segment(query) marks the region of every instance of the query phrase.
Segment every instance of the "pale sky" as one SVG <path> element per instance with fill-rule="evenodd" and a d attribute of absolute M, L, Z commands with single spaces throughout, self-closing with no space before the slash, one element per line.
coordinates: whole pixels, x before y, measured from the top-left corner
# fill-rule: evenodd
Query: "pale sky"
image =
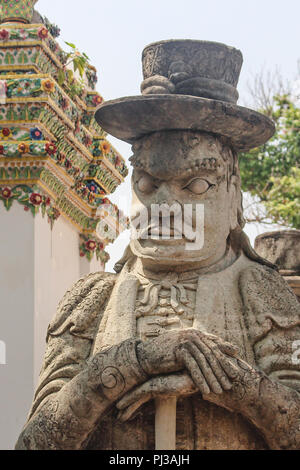
<path fill-rule="evenodd" d="M 97 68 L 99 77 L 97 89 L 106 100 L 132 95 L 140 94 L 140 84 L 142 80 L 141 55 L 143 48 L 149 43 L 165 39 L 195 39 L 222 42 L 241 50 L 245 59 L 238 88 L 243 104 L 247 99 L 247 84 L 255 74 L 263 68 L 273 70 L 278 66 L 283 76 L 292 81 L 297 78 L 297 63 L 300 56 L 299 40 L 300 4 L 299 0 L 211 0 L 207 1 L 193 0 L 125 0 L 39 0 L 35 7 L 61 28 L 60 44 L 66 41 L 75 43 L 78 48 L 89 56 L 92 64 Z M 128 213 L 130 192 L 129 177 L 110 199 Z M 112 270 L 113 264 L 117 261 L 128 241 L 128 237 L 122 235 L 108 250 L 111 256 L 111 261 L 107 267 L 108 272 Z M 109 139 L 127 160 L 131 154 L 130 146 L 115 139 Z M 258 233 L 267 229 L 258 227 L 247 227 L 247 231 L 252 241 Z"/>

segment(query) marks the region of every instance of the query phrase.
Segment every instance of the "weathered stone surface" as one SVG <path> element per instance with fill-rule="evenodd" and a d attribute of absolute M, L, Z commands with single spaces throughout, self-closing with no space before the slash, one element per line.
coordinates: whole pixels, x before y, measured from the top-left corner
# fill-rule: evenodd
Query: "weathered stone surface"
<path fill-rule="evenodd" d="M 142 138 L 133 145 L 132 210 L 131 217 L 137 232 L 117 266 L 118 274 L 95 274 L 81 280 L 65 296 L 49 329 L 44 364 L 31 413 L 17 444 L 17 449 L 96 449 L 142 450 L 160 448 L 161 427 L 160 418 L 167 408 L 170 418 L 174 419 L 174 397 L 177 401 L 176 429 L 168 429 L 177 449 L 297 449 L 300 445 L 299 417 L 300 403 L 300 367 L 295 358 L 294 342 L 300 338 L 300 305 L 285 281 L 272 265 L 255 253 L 243 231 L 244 224 L 237 154 L 225 139 L 208 133 L 184 129 L 186 122 L 182 112 L 183 130 L 161 130 Z M 162 206 L 160 215 L 151 219 L 140 218 L 141 214 L 150 216 L 153 204 Z M 171 95 L 171 100 L 165 102 L 164 112 L 169 112 L 166 103 L 182 103 L 182 96 Z M 192 209 L 189 215 L 184 214 L 188 206 Z M 184 227 L 177 224 L 180 219 L 185 221 Z M 162 400 L 167 400 L 168 406 L 164 407 Z"/>
<path fill-rule="evenodd" d="M 208 132 L 228 137 L 233 147 L 240 151 L 263 145 L 274 133 L 274 124 L 270 119 L 249 109 L 236 106 L 238 95 L 236 88 L 243 60 L 241 52 L 231 47 L 215 42 L 187 40 L 171 40 L 152 44 L 146 47 L 143 53 L 143 62 L 144 80 L 140 88 L 144 96 L 130 97 L 106 102 L 97 111 L 96 118 L 105 130 L 116 137 L 131 143 L 148 134 L 163 130 L 178 130 L 185 129 Z"/>
<path fill-rule="evenodd" d="M 285 275 L 300 275 L 300 230 L 280 230 L 282 231 L 269 232 L 258 236 L 255 241 L 255 249 L 262 257 L 267 259 L 278 266 L 279 270 Z"/>
<path fill-rule="evenodd" d="M 150 84 L 158 81 L 160 77 L 165 79 L 161 84 L 164 89 L 163 93 L 172 93 L 197 96 L 221 100 L 236 103 L 239 95 L 236 89 L 243 61 L 242 55 L 240 51 L 234 48 L 220 43 L 205 41 L 181 40 L 169 40 L 151 44 L 144 49 L 143 54 L 143 67 L 144 81 L 142 85 L 142 91 L 145 93 L 151 93 L 147 89 Z M 167 84 L 168 82 L 175 85 L 171 90 Z"/>
<path fill-rule="evenodd" d="M 267 259 L 274 264 L 278 266 L 280 272 L 285 278 L 291 288 L 298 297 L 300 302 L 300 230 L 283 230 L 281 231 L 264 233 L 256 238 L 255 245 L 255 249 L 263 258 Z"/>
<path fill-rule="evenodd" d="M 228 103 L 204 98 L 181 95 L 147 95 L 145 96 L 129 97 L 105 102 L 96 113 L 96 117 L 101 124 L 102 128 L 114 136 L 129 143 L 133 142 L 150 133 L 162 130 L 178 130 L 182 129 L 199 130 L 210 132 L 228 137 L 236 149 L 243 151 L 263 144 L 274 134 L 274 124 L 266 117 L 254 111 Z"/>
<path fill-rule="evenodd" d="M 288 283 L 290 287 L 298 298 L 298 299 L 300 303 L 300 276 L 286 276 L 285 278 Z"/>

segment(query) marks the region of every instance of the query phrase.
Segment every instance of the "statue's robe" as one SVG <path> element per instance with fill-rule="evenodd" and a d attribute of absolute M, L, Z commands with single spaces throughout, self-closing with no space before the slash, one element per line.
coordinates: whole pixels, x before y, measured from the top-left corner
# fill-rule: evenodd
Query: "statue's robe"
<path fill-rule="evenodd" d="M 239 347 L 241 359 L 263 371 L 272 379 L 300 391 L 300 367 L 293 358 L 293 343 L 300 340 L 300 305 L 285 281 L 275 270 L 251 260 L 242 253 L 232 265 L 220 271 L 199 276 L 196 283 L 195 296 L 195 306 L 192 327 L 218 336 Z M 85 367 L 86 362 L 95 352 L 121 342 L 137 334 L 136 303 L 140 281 L 126 265 L 119 275 L 104 273 L 92 274 L 81 280 L 66 294 L 59 307 L 58 312 L 48 331 L 47 348 L 39 383 L 30 417 L 34 416 L 49 397 L 53 396 Z M 268 449 L 267 444 L 258 430 L 242 416 L 203 400 L 199 393 L 191 397 L 179 399 L 177 409 L 177 449 Z M 83 445 L 82 449 L 98 449 L 139 450 L 154 449 L 154 401 L 144 404 L 132 421 L 124 423 L 118 421 L 115 406 L 102 416 L 97 425 Z"/>

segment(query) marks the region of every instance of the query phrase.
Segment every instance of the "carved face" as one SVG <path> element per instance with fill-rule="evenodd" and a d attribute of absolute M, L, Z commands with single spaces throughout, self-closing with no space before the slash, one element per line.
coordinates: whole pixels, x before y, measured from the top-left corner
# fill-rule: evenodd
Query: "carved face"
<path fill-rule="evenodd" d="M 230 148 L 223 146 L 217 138 L 207 134 L 189 131 L 164 131 L 147 136 L 136 143 L 133 148 L 134 153 L 132 160 L 134 167 L 132 182 L 133 196 L 131 218 L 134 225 L 142 229 L 139 234 L 143 239 L 133 239 L 130 246 L 134 254 L 143 259 L 167 266 L 194 263 L 205 265 L 216 262 L 224 255 L 229 234 L 237 225 L 236 177 L 232 176 L 233 158 Z M 163 212 L 156 212 L 159 205 Z M 148 213 L 148 224 L 144 214 Z M 174 211 L 168 211 L 173 205 Z"/>

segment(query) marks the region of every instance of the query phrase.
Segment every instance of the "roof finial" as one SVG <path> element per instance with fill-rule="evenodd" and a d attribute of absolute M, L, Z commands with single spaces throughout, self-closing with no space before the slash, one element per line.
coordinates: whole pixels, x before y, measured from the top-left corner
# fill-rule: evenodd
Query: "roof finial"
<path fill-rule="evenodd" d="M 30 23 L 32 18 L 35 4 L 38 0 L 0 0 L 0 23 L 14 22 L 17 23 Z"/>

